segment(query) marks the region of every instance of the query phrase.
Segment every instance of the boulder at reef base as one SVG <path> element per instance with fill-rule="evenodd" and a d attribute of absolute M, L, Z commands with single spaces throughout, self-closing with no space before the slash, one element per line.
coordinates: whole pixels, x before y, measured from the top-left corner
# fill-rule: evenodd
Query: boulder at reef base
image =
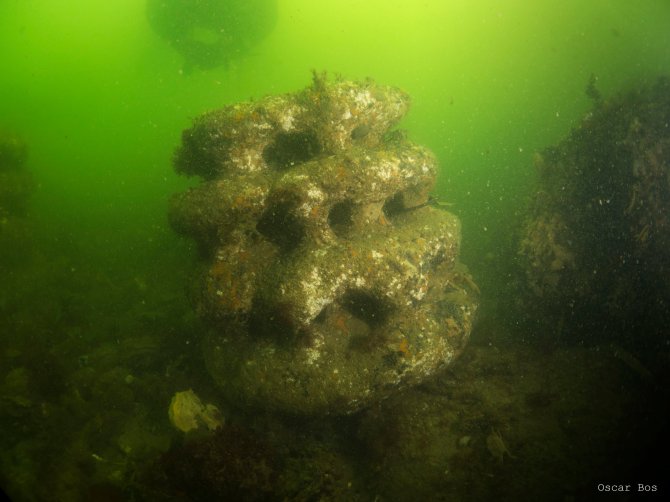
<path fill-rule="evenodd" d="M 464 266 L 459 263 L 460 221 L 453 215 L 427 204 L 436 176 L 436 160 L 428 150 L 407 140 L 400 131 L 390 131 L 409 109 L 409 97 L 402 91 L 370 82 L 331 81 L 315 73 L 313 84 L 301 92 L 228 106 L 199 117 L 185 133 L 175 161 L 177 172 L 203 177 L 203 183 L 172 198 L 169 218 L 175 230 L 198 241 L 202 259 L 202 274 L 196 280 L 195 306 L 209 328 L 203 342 L 208 370 L 229 399 L 272 410 L 303 414 L 347 414 L 384 398 L 404 386 L 420 383 L 450 363 L 462 351 L 471 330 L 477 289 Z"/>

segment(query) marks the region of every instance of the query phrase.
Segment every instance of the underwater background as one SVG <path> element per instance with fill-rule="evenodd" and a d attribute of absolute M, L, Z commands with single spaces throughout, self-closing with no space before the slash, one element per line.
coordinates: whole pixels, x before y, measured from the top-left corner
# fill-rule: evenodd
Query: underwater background
<path fill-rule="evenodd" d="M 194 2 L 194 9 L 165 13 L 167 1 L 1 0 L 0 5 L 0 128 L 24 141 L 33 189 L 18 231 L 3 223 L 0 306 L 0 485 L 16 500 L 204 500 L 215 495 L 254 500 L 477 500 L 533 500 L 581 500 L 600 495 L 598 485 L 654 485 L 653 497 L 669 489 L 653 466 L 639 464 L 653 445 L 663 452 L 668 353 L 667 328 L 641 323 L 609 328 L 593 336 L 583 317 L 574 325 L 559 315 L 558 341 L 531 313 L 541 310 L 514 288 L 524 277 L 517 261 L 519 237 L 538 178 L 536 153 L 561 142 L 602 99 L 630 89 L 648 86 L 670 71 L 670 4 L 665 1 L 427 1 L 285 0 L 258 2 L 255 9 L 235 8 L 236 2 Z M 182 133 L 201 113 L 235 103 L 298 90 L 311 83 L 312 70 L 399 87 L 411 95 L 412 107 L 399 127 L 436 154 L 439 169 L 434 196 L 462 220 L 462 256 L 481 291 L 481 304 L 468 346 L 456 364 L 433 382 L 354 417 L 313 422 L 306 418 L 274 417 L 218 402 L 228 423 L 218 443 L 206 438 L 187 443 L 170 425 L 167 410 L 173 393 L 192 388 L 208 402 L 217 402 L 217 390 L 200 361 L 199 324 L 188 297 L 187 286 L 197 252 L 193 244 L 174 233 L 167 221 L 169 196 L 197 183 L 175 173 L 171 164 Z M 247 465 L 225 482 L 211 481 L 204 473 L 186 474 L 176 458 L 188 455 Z M 176 20 L 200 13 L 204 19 L 231 18 L 230 25 L 202 24 L 200 31 L 178 32 Z M 667 299 L 661 298 L 652 320 L 667 319 Z M 624 293 L 644 299 L 648 292 L 638 289 Z M 416 426 L 436 436 L 415 437 Z M 504 438 L 505 455 L 491 443 Z M 415 425 L 420 409 L 430 422 Z M 557 432 L 542 428 L 555 417 Z M 661 260 L 657 273 L 667 274 L 667 263 Z M 466 414 L 470 428 L 457 429 Z M 216 3 L 229 4 L 230 10 L 217 11 Z M 256 482 L 241 478 L 254 471 Z M 643 226 L 638 241 L 648 240 Z"/>

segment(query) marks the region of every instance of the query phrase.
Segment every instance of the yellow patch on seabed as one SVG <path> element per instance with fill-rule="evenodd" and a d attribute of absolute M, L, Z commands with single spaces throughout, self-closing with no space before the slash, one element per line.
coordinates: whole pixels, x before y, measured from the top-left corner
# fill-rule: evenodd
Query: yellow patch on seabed
<path fill-rule="evenodd" d="M 168 414 L 170 421 L 175 427 L 183 432 L 188 432 L 204 427 L 211 431 L 223 426 L 223 417 L 218 408 L 211 404 L 203 405 L 199 397 L 190 389 L 187 391 L 177 392 L 173 397 L 169 407 Z"/>

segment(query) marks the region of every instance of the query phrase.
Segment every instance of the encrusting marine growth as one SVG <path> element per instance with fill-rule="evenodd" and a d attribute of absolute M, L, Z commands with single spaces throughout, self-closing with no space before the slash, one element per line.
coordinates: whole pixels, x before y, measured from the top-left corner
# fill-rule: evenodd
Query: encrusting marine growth
<path fill-rule="evenodd" d="M 456 216 L 427 204 L 436 176 L 436 160 L 430 151 L 407 140 L 402 132 L 390 130 L 407 112 L 410 98 L 400 90 L 366 81 L 329 80 L 315 73 L 312 86 L 300 92 L 229 106 L 200 116 L 184 134 L 174 162 L 178 173 L 201 176 L 203 183 L 173 197 L 169 214 L 173 228 L 199 242 L 203 267 L 194 294 L 197 311 L 208 324 L 203 350 L 209 371 L 228 398 L 269 409 L 309 414 L 351 413 L 410 384 L 419 383 L 452 361 L 466 344 L 476 307 L 476 287 L 459 259 L 460 223 Z"/>

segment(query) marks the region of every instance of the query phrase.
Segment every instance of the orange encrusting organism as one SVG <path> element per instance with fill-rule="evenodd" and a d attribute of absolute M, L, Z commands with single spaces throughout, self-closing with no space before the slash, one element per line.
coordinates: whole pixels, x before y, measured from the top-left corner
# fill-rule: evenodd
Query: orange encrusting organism
<path fill-rule="evenodd" d="M 349 329 L 347 325 L 347 320 L 348 320 L 347 316 L 343 315 L 339 315 L 335 318 L 334 323 L 335 327 L 340 330 L 343 334 L 348 335 L 349 333 Z"/>
<path fill-rule="evenodd" d="M 402 338 L 398 346 L 398 352 L 400 352 L 403 356 L 408 357 L 410 356 L 409 343 L 407 339 L 408 338 Z"/>

